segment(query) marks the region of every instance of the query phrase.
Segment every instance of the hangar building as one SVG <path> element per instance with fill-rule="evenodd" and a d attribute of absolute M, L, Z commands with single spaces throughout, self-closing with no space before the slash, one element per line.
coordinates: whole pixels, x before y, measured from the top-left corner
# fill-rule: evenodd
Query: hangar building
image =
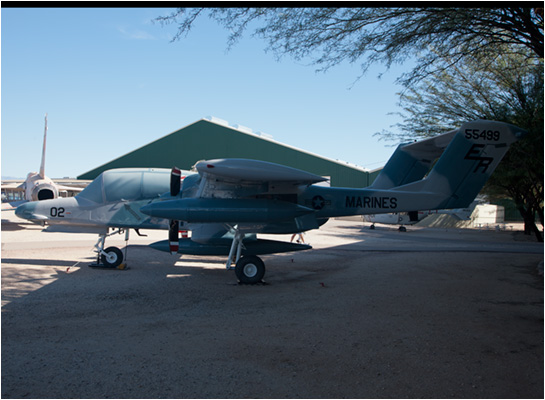
<path fill-rule="evenodd" d="M 87 179 L 92 180 L 105 170 L 116 168 L 141 167 L 170 168 L 174 166 L 188 170 L 197 162 L 201 160 L 224 158 L 246 158 L 272 162 L 307 171 L 318 175 L 330 177 L 331 186 L 363 188 L 370 185 L 381 170 L 372 171 L 344 162 L 323 157 L 273 140 L 271 136 L 261 133 L 254 133 L 251 129 L 237 125 L 230 125 L 225 121 L 212 117 L 202 119 L 79 176 L 78 179 Z"/>

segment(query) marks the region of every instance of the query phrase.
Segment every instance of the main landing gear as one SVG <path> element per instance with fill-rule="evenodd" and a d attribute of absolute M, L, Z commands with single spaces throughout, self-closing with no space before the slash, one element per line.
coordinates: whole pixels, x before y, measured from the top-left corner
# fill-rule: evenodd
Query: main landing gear
<path fill-rule="evenodd" d="M 400 227 L 399 225 L 398 231 L 401 232 L 407 232 L 407 230 L 405 226 L 401 225 Z M 374 230 L 375 228 L 375 224 L 373 223 L 369 228 L 369 229 Z"/>
<path fill-rule="evenodd" d="M 265 266 L 263 261 L 259 257 L 251 255 L 252 256 L 245 256 L 239 259 L 236 263 L 235 269 L 235 273 L 240 283 L 247 284 L 254 284 L 258 283 L 263 282 L 263 278 L 265 274 Z"/>
<path fill-rule="evenodd" d="M 128 244 L 129 230 L 120 229 L 111 233 L 99 234 L 99 238 L 94 247 L 97 254 L 97 262 L 88 266 L 92 267 L 126 269 L 127 265 L 122 263 L 126 256 L 127 246 L 125 246 L 125 256 L 119 248 L 112 246 L 104 249 L 106 238 L 112 235 L 125 233 L 125 240 Z"/>
<path fill-rule="evenodd" d="M 254 255 L 245 256 L 241 257 L 241 255 L 243 244 L 244 233 L 240 232 L 238 225 L 234 227 L 234 236 L 227 262 L 225 267 L 230 270 L 234 269 L 237 277 L 241 284 L 254 284 L 262 282 L 265 274 L 265 266 L 263 261 L 258 257 Z M 234 262 L 235 267 L 231 266 Z"/>

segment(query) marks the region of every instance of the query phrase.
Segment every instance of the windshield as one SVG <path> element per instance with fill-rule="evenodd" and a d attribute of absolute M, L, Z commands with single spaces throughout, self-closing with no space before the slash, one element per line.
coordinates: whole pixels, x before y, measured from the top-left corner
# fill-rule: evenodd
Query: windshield
<path fill-rule="evenodd" d="M 76 195 L 76 198 L 81 198 L 86 199 L 92 201 L 96 203 L 103 203 L 103 193 L 102 189 L 103 177 L 103 173 L 93 180 L 83 191 Z"/>

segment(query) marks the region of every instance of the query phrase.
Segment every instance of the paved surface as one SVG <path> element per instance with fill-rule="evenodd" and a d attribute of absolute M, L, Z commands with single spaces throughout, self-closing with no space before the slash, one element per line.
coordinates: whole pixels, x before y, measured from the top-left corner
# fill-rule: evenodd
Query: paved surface
<path fill-rule="evenodd" d="M 343 398 L 543 398 L 543 277 L 536 274 L 536 266 L 543 261 L 543 246 L 512 232 L 408 228 L 407 234 L 383 226 L 372 232 L 357 221 L 332 221 L 305 236 L 315 249 L 304 252 L 263 257 L 267 267 L 267 285 L 237 286 L 233 272 L 225 271 L 223 257 L 175 257 L 146 248 L 144 244 L 167 237 L 165 232 L 151 232 L 148 238 L 131 237 L 127 271 L 90 269 L 87 264 L 93 261 L 94 236 L 39 232 L 39 228 L 2 215 L 2 398 Z M 108 239 L 108 245 L 123 244 L 123 239 Z"/>

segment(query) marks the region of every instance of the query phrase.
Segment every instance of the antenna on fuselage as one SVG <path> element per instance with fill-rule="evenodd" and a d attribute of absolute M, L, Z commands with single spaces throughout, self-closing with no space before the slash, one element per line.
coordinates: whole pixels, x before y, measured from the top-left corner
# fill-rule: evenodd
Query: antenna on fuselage
<path fill-rule="evenodd" d="M 45 175 L 45 161 L 46 145 L 47 125 L 47 114 L 46 112 L 45 119 L 45 124 L 44 133 L 43 146 L 41 164 L 39 174 L 40 178 L 44 179 Z"/>

